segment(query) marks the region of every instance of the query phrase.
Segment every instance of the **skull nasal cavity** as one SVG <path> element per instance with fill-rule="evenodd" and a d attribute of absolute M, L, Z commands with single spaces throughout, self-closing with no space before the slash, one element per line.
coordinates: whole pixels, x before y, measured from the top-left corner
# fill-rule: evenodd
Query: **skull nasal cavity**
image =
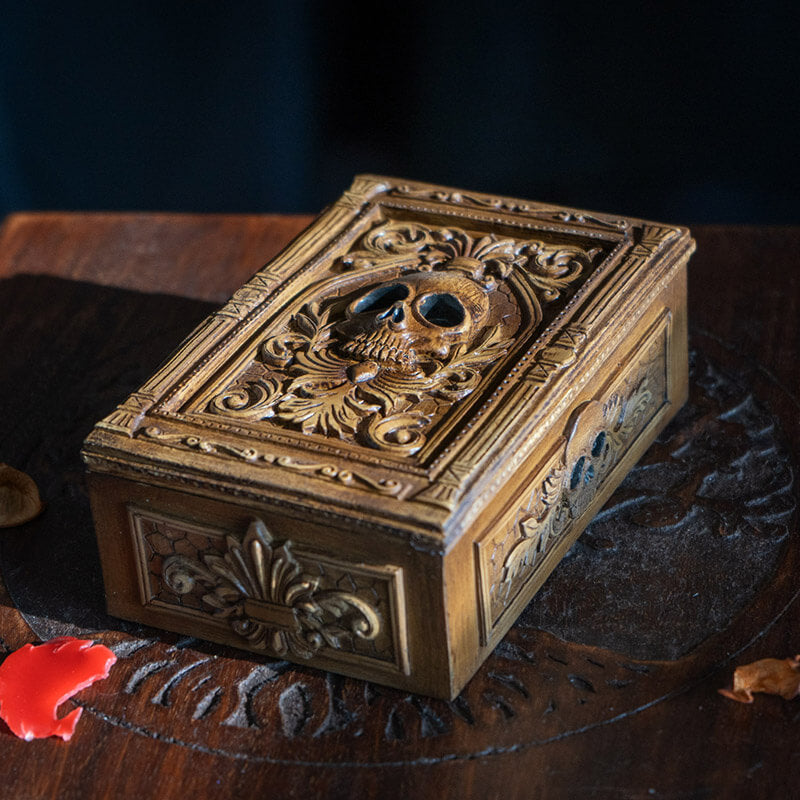
<path fill-rule="evenodd" d="M 354 312 L 361 313 L 379 311 L 387 309 L 396 302 L 401 301 L 407 298 L 409 294 L 409 288 L 400 284 L 391 284 L 391 285 L 379 287 L 370 292 L 358 301 L 354 308 Z"/>
<path fill-rule="evenodd" d="M 462 324 L 465 319 L 465 310 L 459 300 L 451 294 L 445 293 L 435 293 L 425 297 L 419 305 L 419 312 L 429 323 L 442 327 L 451 327 Z"/>

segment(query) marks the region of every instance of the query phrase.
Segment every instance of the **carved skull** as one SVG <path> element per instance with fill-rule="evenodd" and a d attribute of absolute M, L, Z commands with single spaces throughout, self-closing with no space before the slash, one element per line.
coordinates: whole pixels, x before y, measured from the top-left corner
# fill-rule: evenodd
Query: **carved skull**
<path fill-rule="evenodd" d="M 481 286 L 462 272 L 449 270 L 410 274 L 372 288 L 351 303 L 346 310 L 347 321 L 341 325 L 341 330 L 347 338 L 341 348 L 345 355 L 392 370 L 413 371 L 418 363 L 430 359 L 444 360 L 455 345 L 470 342 L 485 326 L 489 312 L 489 298 Z"/>
<path fill-rule="evenodd" d="M 592 501 L 603 478 L 611 457 L 605 409 L 598 401 L 592 400 L 583 404 L 574 412 L 568 425 L 569 437 L 566 447 L 565 460 L 567 468 L 565 475 L 568 502 L 573 516 L 579 516 Z"/>

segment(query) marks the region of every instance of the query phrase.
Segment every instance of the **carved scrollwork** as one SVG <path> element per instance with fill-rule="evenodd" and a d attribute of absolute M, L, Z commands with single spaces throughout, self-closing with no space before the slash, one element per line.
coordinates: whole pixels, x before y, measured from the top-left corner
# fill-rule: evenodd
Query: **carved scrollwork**
<path fill-rule="evenodd" d="M 369 640 L 375 639 L 381 631 L 381 619 L 377 611 L 368 603 L 356 595 L 333 591 L 320 591 L 315 594 L 314 604 L 306 608 L 301 623 L 306 631 L 306 639 L 311 638 L 321 646 L 323 643 L 332 648 L 339 648 L 342 636 L 353 635 L 360 639 Z"/>
<path fill-rule="evenodd" d="M 234 386 L 229 388 L 223 393 L 216 396 L 211 403 L 213 410 L 222 414 L 243 419 L 258 419 L 268 417 L 273 413 L 271 409 L 280 390 L 279 384 L 275 379 L 264 381 L 252 381 L 240 386 Z"/>
<path fill-rule="evenodd" d="M 380 274 L 381 279 L 344 294 L 329 292 L 300 307 L 279 330 L 260 344 L 255 365 L 208 402 L 208 412 L 249 421 L 265 420 L 303 432 L 355 442 L 399 455 L 411 455 L 424 446 L 432 422 L 441 417 L 452 404 L 474 392 L 491 366 L 499 362 L 512 346 L 521 310 L 511 308 L 511 293 L 498 291 L 511 274 L 526 285 L 527 313 L 535 325 L 542 317 L 541 304 L 555 300 L 585 272 L 593 257 L 592 252 L 495 235 L 476 235 L 458 228 L 433 227 L 414 222 L 384 221 L 365 233 L 357 247 L 339 260 L 344 271 Z"/>
<path fill-rule="evenodd" d="M 425 438 L 424 429 L 430 423 L 427 418 L 418 414 L 408 413 L 402 413 L 382 418 L 375 416 L 367 429 L 371 439 L 376 442 L 381 449 L 405 455 L 417 451 Z"/>
<path fill-rule="evenodd" d="M 402 493 L 405 484 L 394 479 L 377 479 L 363 473 L 338 468 L 331 464 L 299 461 L 291 457 L 261 451 L 252 447 L 241 447 L 224 442 L 181 433 L 169 433 L 156 426 L 149 426 L 140 433 L 144 437 L 157 440 L 169 446 L 194 450 L 219 457 L 236 459 L 252 463 L 270 464 L 283 469 L 335 482 L 345 486 L 363 489 L 390 496 L 396 496 Z"/>
<path fill-rule="evenodd" d="M 558 298 L 561 292 L 576 280 L 584 269 L 586 255 L 582 249 L 563 247 L 557 248 L 543 246 L 539 243 L 530 244 L 524 253 L 530 257 L 528 280 L 541 291 L 541 297 L 546 303 Z"/>
<path fill-rule="evenodd" d="M 410 259 L 413 267 L 431 270 L 444 267 L 465 272 L 489 288 L 498 281 L 506 279 L 513 270 L 522 270 L 530 281 L 542 291 L 542 298 L 546 303 L 554 299 L 585 270 L 595 251 L 549 244 L 539 240 L 518 240 L 493 234 L 474 236 L 459 228 L 436 228 L 414 223 L 392 221 L 376 227 L 362 239 L 363 250 L 355 250 L 340 259 L 345 267 L 359 269 L 371 269 Z"/>
<path fill-rule="evenodd" d="M 519 589 L 574 521 L 587 510 L 608 475 L 660 406 L 661 398 L 655 387 L 663 354 L 663 349 L 647 364 L 639 381 L 625 393 L 619 391 L 612 393 L 604 403 L 594 400 L 582 404 L 571 417 L 561 449 L 545 476 L 534 488 L 526 509 L 514 523 L 513 542 L 503 558 L 495 580 L 491 583 L 489 594 L 495 617 Z"/>
<path fill-rule="evenodd" d="M 173 557 L 165 561 L 162 573 L 165 585 L 175 594 L 180 596 L 192 593 L 201 579 L 205 583 L 213 582 L 213 575 L 202 565 L 185 558 Z"/>
<path fill-rule="evenodd" d="M 589 224 L 612 229 L 625 230 L 631 225 L 627 220 L 608 217 L 586 212 L 574 211 L 558 207 L 552 207 L 495 197 L 478 195 L 455 190 L 447 190 L 428 188 L 418 188 L 408 185 L 399 185 L 393 190 L 397 194 L 417 199 L 430 200 L 455 205 L 468 206 L 561 221 L 566 223 L 573 222 L 581 224 Z"/>
<path fill-rule="evenodd" d="M 393 258 L 410 254 L 414 255 L 432 242 L 430 227 L 421 224 L 410 222 L 397 222 L 393 221 L 374 227 L 363 238 L 362 243 L 364 250 L 354 251 L 344 256 L 341 261 L 345 266 L 358 269 L 371 268 L 375 265 L 377 259 Z"/>
<path fill-rule="evenodd" d="M 202 563 L 177 554 L 166 560 L 163 570 L 164 582 L 169 589 L 180 596 L 192 592 L 198 583 L 208 591 L 202 600 L 213 609 L 214 616 L 227 622 L 235 633 L 246 639 L 252 648 L 304 659 L 312 658 L 322 647 L 340 649 L 348 636 L 371 641 L 381 633 L 383 622 L 377 609 L 364 599 L 352 593 L 321 588 L 320 578 L 305 574 L 294 554 L 291 541 L 277 544 L 261 520 L 255 519 L 242 540 L 228 535 L 225 555 L 208 552 L 202 555 Z"/>

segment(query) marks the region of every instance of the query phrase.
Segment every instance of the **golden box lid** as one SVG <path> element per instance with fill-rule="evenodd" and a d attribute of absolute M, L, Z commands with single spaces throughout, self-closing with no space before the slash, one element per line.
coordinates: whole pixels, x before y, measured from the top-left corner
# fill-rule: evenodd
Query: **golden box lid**
<path fill-rule="evenodd" d="M 358 176 L 347 192 L 191 334 L 156 375 L 95 427 L 85 443 L 84 457 L 92 470 L 159 482 L 179 475 L 192 491 L 255 499 L 265 495 L 288 506 L 346 517 L 353 514 L 377 528 L 407 534 L 421 546 L 443 548 L 469 525 L 537 445 L 550 422 L 561 415 L 596 368 L 629 330 L 694 246 L 686 229 L 375 176 Z"/>

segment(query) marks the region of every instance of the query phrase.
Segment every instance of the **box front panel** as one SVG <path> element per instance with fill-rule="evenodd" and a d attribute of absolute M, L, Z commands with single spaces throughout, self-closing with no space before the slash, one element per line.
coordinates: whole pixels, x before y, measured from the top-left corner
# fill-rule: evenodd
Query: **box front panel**
<path fill-rule="evenodd" d="M 137 555 L 142 606 L 214 625 L 221 639 L 230 640 L 231 634 L 244 638 L 243 646 L 295 659 L 309 659 L 322 650 L 336 651 L 327 656 L 368 666 L 374 663 L 408 673 L 402 569 L 388 565 L 357 565 L 309 552 L 271 534 L 262 520 L 254 517 L 243 538 L 230 529 L 204 526 L 129 505 L 130 524 Z"/>
<path fill-rule="evenodd" d="M 386 542 L 355 520 L 350 531 L 267 507 L 244 506 L 160 486 L 151 486 L 111 476 L 89 476 L 109 612 L 123 618 L 276 657 L 432 694 L 446 694 L 449 678 L 439 556 Z"/>

